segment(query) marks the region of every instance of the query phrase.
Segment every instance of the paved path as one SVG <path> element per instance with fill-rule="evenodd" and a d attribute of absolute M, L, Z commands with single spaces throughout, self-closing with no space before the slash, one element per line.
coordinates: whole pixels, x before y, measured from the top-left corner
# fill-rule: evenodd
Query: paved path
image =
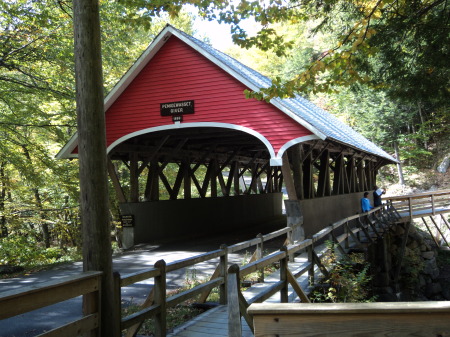
<path fill-rule="evenodd" d="M 246 233 L 234 233 L 218 237 L 195 240 L 185 243 L 176 243 L 159 246 L 145 245 L 138 246 L 133 250 L 118 254 L 113 257 L 114 270 L 124 274 L 136 272 L 153 266 L 156 261 L 163 259 L 168 263 L 194 256 L 217 249 L 224 243 L 228 245 L 254 238 L 257 233 L 250 234 Z M 34 336 L 81 317 L 81 297 L 76 298 L 8 319 L 0 321 L 0 337 L 29 337 Z M 66 276 L 76 274 L 82 271 L 82 263 L 79 262 L 60 266 L 44 271 L 18 278 L 0 279 L 0 292 L 16 289 L 29 285 L 60 279 Z M 186 277 L 201 279 L 211 274 L 217 264 L 214 260 L 200 265 L 196 265 L 195 269 L 181 270 L 169 273 L 167 283 L 168 289 L 175 289 L 185 284 Z M 125 305 L 132 303 L 142 303 L 153 286 L 153 280 L 147 280 L 122 288 L 122 298 Z M 245 251 L 240 254 L 231 254 L 229 263 L 240 263 L 244 257 Z M 281 245 L 279 241 L 264 246 L 268 250 L 277 250 Z M 264 234 L 276 229 L 268 228 Z"/>

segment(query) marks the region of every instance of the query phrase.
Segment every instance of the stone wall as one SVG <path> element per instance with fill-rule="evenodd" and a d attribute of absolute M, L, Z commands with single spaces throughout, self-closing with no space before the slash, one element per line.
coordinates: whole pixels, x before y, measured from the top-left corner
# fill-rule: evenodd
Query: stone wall
<path fill-rule="evenodd" d="M 374 274 L 374 287 L 378 296 L 378 301 L 405 301 L 450 300 L 450 295 L 449 278 L 443 277 L 437 263 L 437 258 L 439 250 L 435 243 L 428 233 L 419 229 L 414 226 L 410 226 L 407 238 L 401 267 L 398 282 L 395 282 L 397 270 L 401 255 L 406 225 L 396 225 L 384 239 L 379 241 L 370 248 L 371 261 Z"/>

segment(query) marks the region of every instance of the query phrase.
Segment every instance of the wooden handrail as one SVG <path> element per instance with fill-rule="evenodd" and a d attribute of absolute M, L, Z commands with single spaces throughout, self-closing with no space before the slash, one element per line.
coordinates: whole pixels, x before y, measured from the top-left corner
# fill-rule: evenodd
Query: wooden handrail
<path fill-rule="evenodd" d="M 79 296 L 93 294 L 90 299 L 98 303 L 92 307 L 100 308 L 99 299 L 99 292 L 101 281 L 102 272 L 92 271 L 70 276 L 55 280 L 0 293 L 0 320 L 5 319 L 57 303 Z M 83 333 L 91 331 L 98 328 L 99 324 L 99 312 L 87 314 L 81 318 L 63 326 L 42 334 L 41 336 L 78 336 Z"/>
<path fill-rule="evenodd" d="M 397 211 L 401 213 L 406 221 L 412 221 L 414 218 L 421 217 L 428 214 L 433 216 L 439 214 L 450 212 L 450 190 L 427 192 L 402 196 L 397 196 L 385 197 L 385 199 L 389 205 L 391 205 L 397 209 Z"/>
<path fill-rule="evenodd" d="M 344 331 L 346 336 L 379 336 L 388 334 L 395 336 L 445 336 L 450 334 L 450 302 L 435 302 L 355 303 L 308 303 L 252 304 L 248 309 L 248 314 L 253 317 L 255 337 L 278 335 L 282 336 L 287 335 L 294 337 L 314 335 L 319 331 L 321 335 L 343 335 Z"/>
<path fill-rule="evenodd" d="M 322 254 L 316 252 L 314 248 L 315 244 L 326 238 L 330 238 L 337 247 L 342 251 L 341 243 L 346 242 L 351 235 L 357 244 L 359 241 L 356 235 L 364 231 L 365 235 L 369 236 L 368 231 L 368 227 L 373 228 L 377 234 L 374 222 L 385 229 L 393 223 L 387 224 L 387 221 L 395 222 L 399 218 L 392 207 L 381 206 L 362 214 L 358 214 L 338 221 L 326 227 L 309 239 L 282 248 L 281 251 L 273 253 L 265 257 L 241 267 L 235 265 L 229 268 L 229 280 L 236 280 L 237 285 L 229 288 L 229 298 L 239 298 L 239 306 L 241 315 L 246 318 L 250 328 L 253 330 L 253 323 L 248 321 L 248 314 L 246 310 L 252 303 L 261 302 L 268 299 L 276 293 L 281 291 L 280 298 L 282 302 L 287 300 L 287 285 L 291 284 L 295 292 L 302 302 L 310 302 L 306 294 L 297 282 L 297 278 L 308 271 L 310 283 L 314 284 L 314 270 L 315 266 L 327 277 L 328 271 L 322 263 L 321 258 Z M 246 275 L 262 268 L 275 262 L 280 262 L 280 281 L 273 283 L 269 286 L 247 301 L 240 292 L 240 279 Z M 310 261 L 300 271 L 296 271 L 293 275 L 288 266 L 287 257 L 307 248 Z M 341 235 L 335 235 L 334 231 L 341 229 L 343 226 L 346 230 Z M 229 331 L 234 331 L 239 329 L 235 326 L 230 326 L 229 322 Z M 236 320 L 233 324 L 239 324 L 240 328 L 240 321 Z M 237 310 L 229 308 L 230 312 L 234 312 Z M 350 227 L 349 223 L 354 223 L 354 227 Z M 236 305 L 236 301 L 227 305 Z M 367 223 L 364 225 L 361 220 Z"/>

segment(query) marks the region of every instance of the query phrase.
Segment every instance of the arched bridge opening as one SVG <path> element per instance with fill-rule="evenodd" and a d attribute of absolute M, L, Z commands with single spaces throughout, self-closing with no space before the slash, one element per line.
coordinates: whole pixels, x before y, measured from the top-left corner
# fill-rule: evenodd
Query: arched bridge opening
<path fill-rule="evenodd" d="M 120 205 L 122 217 L 130 221 L 124 221 L 124 245 L 129 246 L 138 243 L 191 237 L 197 235 L 210 235 L 258 224 L 275 219 L 279 220 L 282 213 L 282 179 L 281 168 L 277 166 L 270 166 L 271 152 L 260 138 L 246 132 L 230 128 L 210 127 L 182 127 L 144 133 L 127 139 L 113 147 L 109 153 L 109 170 Z"/>

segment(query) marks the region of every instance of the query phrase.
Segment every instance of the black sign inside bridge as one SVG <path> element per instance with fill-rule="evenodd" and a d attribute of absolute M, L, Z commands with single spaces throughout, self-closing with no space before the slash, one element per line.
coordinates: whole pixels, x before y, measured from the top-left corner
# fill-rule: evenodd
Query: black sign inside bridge
<path fill-rule="evenodd" d="M 170 116 L 179 115 L 190 114 L 194 114 L 194 101 L 192 100 L 188 100 L 186 101 L 180 101 L 176 102 L 162 103 L 160 104 L 160 108 L 161 116 Z"/>

